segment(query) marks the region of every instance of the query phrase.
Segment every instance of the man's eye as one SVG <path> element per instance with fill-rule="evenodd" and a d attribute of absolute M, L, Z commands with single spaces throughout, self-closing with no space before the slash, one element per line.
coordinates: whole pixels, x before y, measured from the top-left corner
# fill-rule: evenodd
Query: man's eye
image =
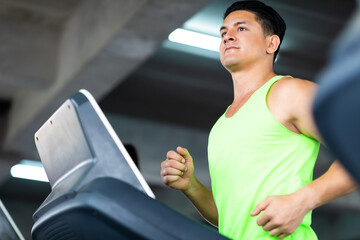
<path fill-rule="evenodd" d="M 222 32 L 224 33 L 221 33 L 221 37 L 224 37 L 226 34 L 226 32 Z"/>
<path fill-rule="evenodd" d="M 240 27 L 239 26 L 238 31 L 244 31 L 246 29 L 242 27 Z"/>

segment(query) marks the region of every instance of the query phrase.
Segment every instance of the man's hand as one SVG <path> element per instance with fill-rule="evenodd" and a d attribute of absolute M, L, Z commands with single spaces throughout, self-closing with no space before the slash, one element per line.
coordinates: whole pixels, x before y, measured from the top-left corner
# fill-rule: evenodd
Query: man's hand
<path fill-rule="evenodd" d="M 186 148 L 177 147 L 176 151 L 169 151 L 167 154 L 167 159 L 161 163 L 161 169 L 160 173 L 163 183 L 170 187 L 174 189 L 181 190 L 185 195 L 194 205 L 202 216 L 210 223 L 217 226 L 218 222 L 218 214 L 217 210 L 211 190 L 206 187 L 199 182 L 194 175 L 194 169 L 193 160 L 191 156 Z"/>
<path fill-rule="evenodd" d="M 176 151 L 169 151 L 167 154 L 167 159 L 161 163 L 161 169 L 160 173 L 163 183 L 172 188 L 183 191 L 187 191 L 191 183 L 194 179 L 194 174 L 193 176 L 194 168 L 193 161 L 191 156 L 186 148 L 177 147 Z"/>
<path fill-rule="evenodd" d="M 293 233 L 298 227 L 301 223 L 305 215 L 310 211 L 299 196 L 294 194 L 285 195 L 271 196 L 267 197 L 264 201 L 257 205 L 253 212 L 251 212 L 250 216 L 255 216 L 259 215 L 262 210 L 263 212 L 257 219 L 257 225 L 262 226 L 265 231 L 269 231 L 269 236 L 276 236 L 280 239 L 285 237 Z"/>

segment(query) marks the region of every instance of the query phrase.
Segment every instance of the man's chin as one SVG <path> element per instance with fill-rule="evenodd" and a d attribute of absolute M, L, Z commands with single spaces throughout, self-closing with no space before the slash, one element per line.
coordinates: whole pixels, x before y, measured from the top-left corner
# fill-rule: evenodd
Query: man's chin
<path fill-rule="evenodd" d="M 222 65 L 229 71 L 232 72 L 236 70 L 237 69 L 241 68 L 242 62 L 238 59 L 236 60 L 228 61 L 224 61 Z"/>

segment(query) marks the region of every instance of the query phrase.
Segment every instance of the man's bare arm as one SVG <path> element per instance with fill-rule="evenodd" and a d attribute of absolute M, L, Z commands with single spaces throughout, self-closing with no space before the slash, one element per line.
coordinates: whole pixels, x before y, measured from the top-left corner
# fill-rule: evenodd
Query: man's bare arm
<path fill-rule="evenodd" d="M 194 169 L 193 160 L 187 149 L 178 147 L 176 151 L 169 151 L 167 154 L 167 159 L 162 162 L 160 175 L 161 175 L 163 183 L 172 188 L 182 191 L 185 195 L 193 204 L 202 216 L 210 223 L 217 226 L 218 222 L 218 214 L 217 210 L 212 193 L 212 191 L 199 182 L 197 178 L 194 175 Z"/>
<path fill-rule="evenodd" d="M 215 226 L 218 226 L 218 216 L 217 207 L 216 207 L 212 193 L 212 191 L 203 185 L 196 179 L 195 180 L 193 184 L 195 184 L 187 190 L 183 192 L 193 204 L 197 209 L 202 216 L 210 223 Z"/>
<path fill-rule="evenodd" d="M 335 161 L 330 167 L 328 171 L 320 177 L 304 187 L 298 190 L 298 194 L 301 194 L 308 197 L 307 201 L 307 205 L 310 210 L 314 209 L 324 204 L 343 196 L 351 193 L 358 189 L 358 187 L 353 179 L 338 161 Z"/>
<path fill-rule="evenodd" d="M 347 171 L 342 166 L 339 161 L 335 161 L 330 167 L 328 171 L 320 177 L 309 184 L 298 192 L 304 192 L 304 195 L 309 196 L 310 203 L 309 207 L 313 209 L 331 201 L 335 199 L 353 192 L 358 188 L 357 184 Z M 299 101 L 294 106 L 294 123 L 301 133 L 313 138 L 324 144 L 313 118 L 312 109 L 313 103 L 317 89 L 317 85 L 311 82 L 299 79 L 295 79 L 294 87 L 299 88 Z"/>
<path fill-rule="evenodd" d="M 357 186 L 353 179 L 337 160 L 331 166 L 327 172 L 317 179 L 292 194 L 279 196 L 270 196 L 258 205 L 250 215 L 255 216 L 263 212 L 257 219 L 257 223 L 272 236 L 278 236 L 278 238 L 283 238 L 294 232 L 301 223 L 305 215 L 311 210 L 335 199 L 350 193 L 356 190 Z M 274 113 L 281 117 L 290 120 L 283 125 L 289 124 L 285 126 L 294 131 L 315 139 L 321 142 L 321 138 L 315 125 L 312 114 L 312 107 L 313 101 L 316 91 L 316 84 L 308 81 L 297 79 L 280 79 L 279 83 L 275 84 L 272 91 L 269 95 L 272 102 L 267 104 L 275 105 Z M 280 213 L 277 209 L 281 209 Z"/>

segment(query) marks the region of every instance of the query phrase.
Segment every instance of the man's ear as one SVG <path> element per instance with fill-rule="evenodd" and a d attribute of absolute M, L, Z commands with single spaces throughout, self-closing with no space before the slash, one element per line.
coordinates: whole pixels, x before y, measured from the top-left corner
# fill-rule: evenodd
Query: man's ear
<path fill-rule="evenodd" d="M 280 38 L 276 35 L 272 35 L 267 37 L 267 53 L 270 54 L 275 53 L 278 48 L 280 44 Z"/>

